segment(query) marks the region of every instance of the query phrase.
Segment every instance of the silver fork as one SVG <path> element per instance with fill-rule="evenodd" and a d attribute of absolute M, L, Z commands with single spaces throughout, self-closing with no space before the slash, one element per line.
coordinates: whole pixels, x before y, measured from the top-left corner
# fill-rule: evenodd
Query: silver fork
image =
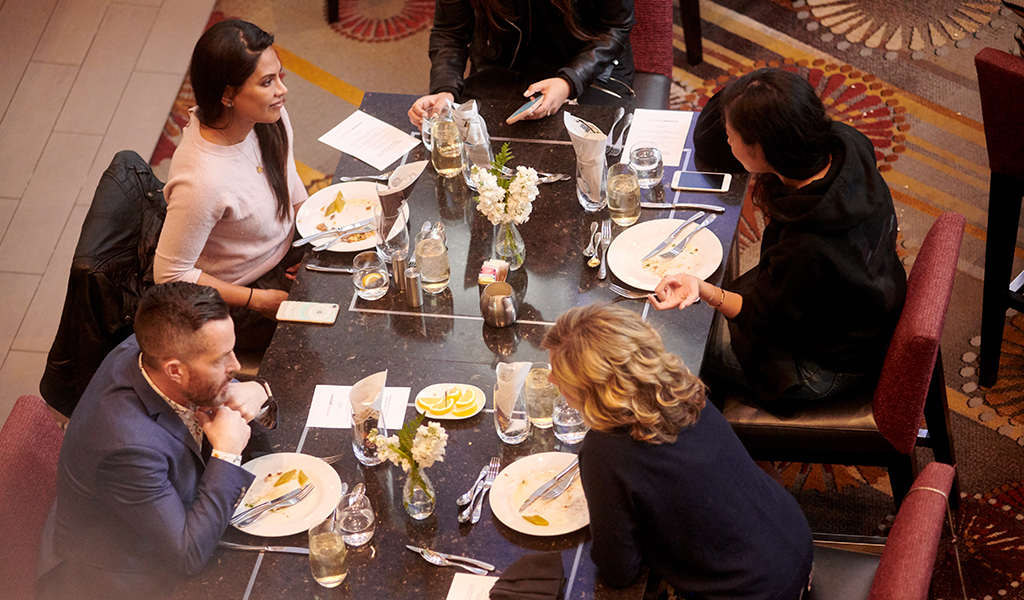
<path fill-rule="evenodd" d="M 579 474 L 579 465 L 577 464 L 573 470 L 556 485 L 546 491 L 540 496 L 538 497 L 538 501 L 545 500 L 551 500 L 559 496 L 566 491 L 573 481 Z"/>
<path fill-rule="evenodd" d="M 659 255 L 660 258 L 671 259 L 679 255 L 696 233 L 705 228 L 715 220 L 717 216 L 716 214 L 710 214 L 692 231 L 682 240 L 682 242 L 676 245 L 669 250 Z"/>
<path fill-rule="evenodd" d="M 482 508 L 482 500 L 488 488 L 486 481 L 490 480 L 493 484 L 493 480 L 497 475 L 500 465 L 500 458 L 496 457 L 492 457 L 486 468 L 487 472 L 484 480 L 479 487 L 465 510 L 458 515 L 458 522 L 463 523 L 470 521 L 475 513 L 478 521 L 479 515 Z"/>
<path fill-rule="evenodd" d="M 374 180 L 387 181 L 395 170 L 390 171 L 384 172 L 377 175 L 344 176 L 343 177 L 339 177 L 338 182 L 348 182 L 362 180 Z"/>
<path fill-rule="evenodd" d="M 296 504 L 310 495 L 315 488 L 314 484 L 310 483 L 300 489 L 298 494 L 286 500 L 276 503 L 272 503 L 266 506 L 260 511 L 236 523 L 231 523 L 237 527 L 244 527 L 251 524 L 257 520 L 270 510 L 291 506 Z"/>
<path fill-rule="evenodd" d="M 611 242 L 611 223 L 609 219 L 605 219 L 602 223 L 601 229 L 602 235 L 600 244 L 601 262 L 598 275 L 599 279 L 605 279 L 607 274 L 607 250 Z"/>
<path fill-rule="evenodd" d="M 646 300 L 648 295 L 646 292 L 641 292 L 627 289 L 610 282 L 609 287 L 612 291 L 622 297 L 637 300 Z"/>
<path fill-rule="evenodd" d="M 622 152 L 626 133 L 633 119 L 633 114 L 631 113 L 625 117 L 623 128 L 615 142 L 611 147 L 607 149 L 607 155 L 614 157 L 620 155 Z"/>

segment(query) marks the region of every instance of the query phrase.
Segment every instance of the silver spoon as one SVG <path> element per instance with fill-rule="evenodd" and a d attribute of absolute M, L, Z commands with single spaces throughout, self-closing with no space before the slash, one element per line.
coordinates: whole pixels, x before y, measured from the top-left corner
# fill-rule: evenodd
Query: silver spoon
<path fill-rule="evenodd" d="M 598 225 L 596 221 L 591 223 L 590 234 L 590 243 L 583 252 L 584 256 L 590 257 L 594 255 L 596 248 L 596 242 L 595 238 Z"/>
<path fill-rule="evenodd" d="M 453 566 L 462 568 L 472 573 L 479 575 L 487 575 L 489 571 L 475 567 L 450 561 L 431 550 L 427 549 L 422 549 L 420 554 L 426 561 L 439 566 L 451 567 Z"/>
<path fill-rule="evenodd" d="M 348 505 L 351 506 L 358 503 L 362 498 L 365 494 L 365 485 L 362 483 L 358 483 L 354 486 L 350 499 L 349 497 Z"/>

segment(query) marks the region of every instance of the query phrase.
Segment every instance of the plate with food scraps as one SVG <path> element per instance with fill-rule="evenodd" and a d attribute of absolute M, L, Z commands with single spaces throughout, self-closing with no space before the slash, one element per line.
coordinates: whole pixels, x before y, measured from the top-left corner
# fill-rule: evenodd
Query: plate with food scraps
<path fill-rule="evenodd" d="M 473 417 L 481 411 L 486 403 L 486 397 L 479 387 L 466 384 L 440 383 L 428 386 L 417 394 L 415 404 L 418 411 L 430 419 L 443 420 L 455 420 Z"/>
<path fill-rule="evenodd" d="M 681 221 L 674 219 L 658 219 L 637 224 L 620 233 L 609 247 L 607 256 L 608 266 L 615 275 L 626 284 L 642 290 L 654 291 L 664 275 L 683 273 L 692 275 L 703 280 L 717 271 L 723 260 L 723 247 L 718 237 L 707 228 L 698 231 L 680 254 L 672 259 L 666 259 L 658 255 L 647 260 L 641 260 L 678 227 Z M 691 231 L 697 227 L 697 223 L 691 223 L 675 238 L 680 242 Z"/>
<path fill-rule="evenodd" d="M 372 222 L 374 206 L 378 206 L 377 183 L 372 182 L 358 181 L 334 184 L 317 191 L 302 204 L 296 216 L 296 227 L 301 237 L 310 236 L 318 232 L 348 225 L 368 219 Z M 374 248 L 376 244 L 375 234 L 371 226 L 369 230 L 349 234 L 341 241 L 332 245 L 328 250 L 336 252 L 355 252 Z M 408 204 L 404 208 L 405 217 L 408 218 Z"/>
<path fill-rule="evenodd" d="M 537 500 L 520 515 L 519 508 L 534 491 L 561 472 L 576 458 L 576 454 L 559 452 L 547 452 L 524 457 L 509 465 L 498 474 L 489 495 L 492 513 L 505 525 L 521 533 L 539 536 L 556 536 L 572 532 L 589 525 L 589 514 L 586 499 L 578 476 L 564 493 L 552 500 Z"/>
<path fill-rule="evenodd" d="M 314 488 L 308 497 L 294 505 L 269 511 L 254 522 L 238 529 L 249 534 L 267 537 L 281 537 L 306 531 L 310 527 L 326 518 L 336 508 L 341 496 L 341 481 L 335 469 L 317 457 L 296 453 L 278 453 L 261 456 L 246 463 L 242 467 L 256 476 L 251 486 L 236 509 L 235 515 L 264 501 L 273 499 L 300 487 L 308 482 L 314 484 Z"/>

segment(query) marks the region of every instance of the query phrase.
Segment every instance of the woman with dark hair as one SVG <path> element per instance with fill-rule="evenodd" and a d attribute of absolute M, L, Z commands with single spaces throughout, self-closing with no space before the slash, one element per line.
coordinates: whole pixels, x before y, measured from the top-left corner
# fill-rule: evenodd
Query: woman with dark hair
<path fill-rule="evenodd" d="M 291 125 L 284 105 L 287 89 L 283 83 L 283 69 L 273 45 L 274 37 L 253 24 L 236 20 L 225 20 L 214 25 L 202 35 L 193 52 L 189 75 L 198 106 L 190 110 L 190 121 L 173 156 L 165 192 L 168 210 L 156 253 L 154 273 L 157 282 L 184 280 L 216 288 L 232 310 L 239 348 L 259 348 L 268 345 L 276 324 L 274 318 L 281 302 L 286 299 L 302 253 L 291 248 L 296 210 L 308 196 L 294 164 Z"/>
<path fill-rule="evenodd" d="M 512 99 L 540 94 L 544 97 L 525 118 L 538 119 L 556 112 L 566 99 L 576 99 L 582 103 L 605 104 L 627 104 L 632 97 L 633 61 L 629 35 L 634 23 L 632 0 L 437 0 L 429 47 L 431 64 L 430 95 L 419 98 L 409 110 L 410 121 L 418 127 L 426 113 L 439 103 L 475 98 Z M 472 73 L 463 81 L 468 60 Z"/>
<path fill-rule="evenodd" d="M 763 69 L 747 74 L 715 96 L 714 110 L 702 115 L 695 141 L 697 154 L 722 157 L 724 150 L 713 146 L 715 138 L 725 138 L 735 158 L 754 176 L 753 199 L 764 211 L 768 222 L 763 233 L 759 264 L 723 289 L 688 275 L 669 275 L 660 282 L 651 300 L 657 309 L 685 308 L 701 298 L 728 320 L 727 327 L 718 316 L 706 366 L 710 373 L 753 389 L 765 405 L 824 398 L 874 383 L 902 308 L 906 289 L 906 273 L 896 253 L 897 222 L 890 192 L 878 170 L 872 143 L 856 129 L 828 118 L 823 105 L 808 81 L 784 69 Z M 712 139 L 712 148 L 699 147 Z"/>
<path fill-rule="evenodd" d="M 630 585 L 645 564 L 686 598 L 721 599 L 797 600 L 807 588 L 813 556 L 811 533 L 805 518 L 792 496 L 755 465 L 723 416 L 705 400 L 705 387 L 676 356 L 666 352 L 659 334 L 634 312 L 607 304 L 573 308 L 560 317 L 546 335 L 542 345 L 550 351 L 551 379 L 567 402 L 579 411 L 590 428 L 579 449 L 580 475 L 588 506 L 593 542 L 591 556 L 603 580 L 616 587 Z"/>

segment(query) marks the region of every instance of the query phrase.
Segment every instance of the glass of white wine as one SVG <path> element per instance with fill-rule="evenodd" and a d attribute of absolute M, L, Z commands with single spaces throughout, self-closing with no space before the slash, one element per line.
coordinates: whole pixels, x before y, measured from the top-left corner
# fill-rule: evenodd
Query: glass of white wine
<path fill-rule="evenodd" d="M 312 574 L 319 585 L 329 588 L 335 587 L 341 584 L 347 576 L 347 565 L 346 561 L 347 553 L 342 531 L 332 516 L 308 529 L 309 547 L 309 557 Z"/>
<path fill-rule="evenodd" d="M 463 152 L 463 143 L 450 111 L 447 107 L 441 107 L 439 111 L 434 117 L 431 136 L 432 140 L 431 158 L 433 166 L 436 172 L 446 178 L 451 178 L 461 173 L 464 169 Z"/>
<path fill-rule="evenodd" d="M 627 227 L 635 223 L 639 219 L 641 196 L 637 173 L 629 164 L 621 163 L 615 163 L 608 170 L 608 182 L 607 186 L 608 204 L 612 221 L 617 225 Z"/>

